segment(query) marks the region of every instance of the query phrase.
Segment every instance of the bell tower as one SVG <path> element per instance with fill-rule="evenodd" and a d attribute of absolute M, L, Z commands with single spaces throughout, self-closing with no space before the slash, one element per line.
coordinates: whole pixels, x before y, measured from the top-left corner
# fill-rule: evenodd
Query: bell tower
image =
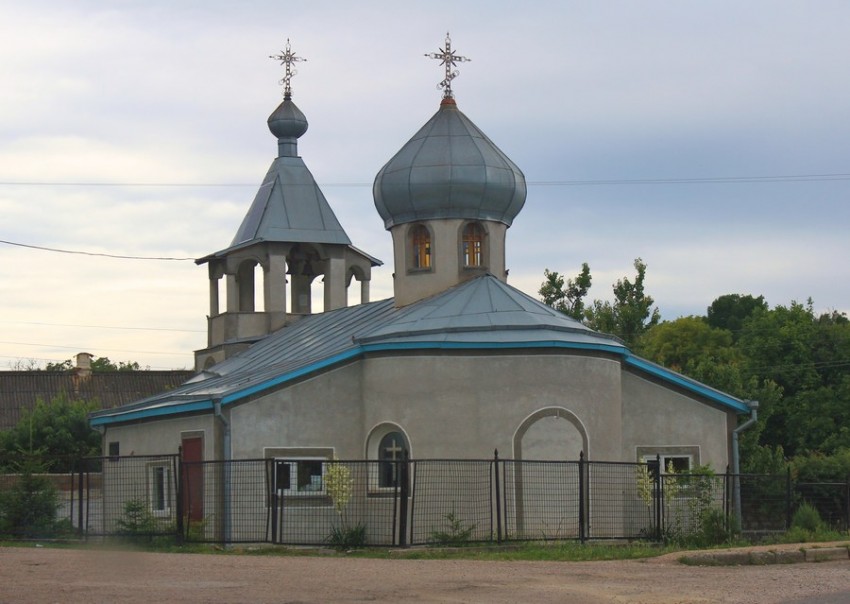
<path fill-rule="evenodd" d="M 380 265 L 380 261 L 354 247 L 298 152 L 297 141 L 308 129 L 308 120 L 292 100 L 291 79 L 297 73 L 292 67 L 294 63 L 306 60 L 292 52 L 288 39 L 285 50 L 271 57 L 285 66 L 283 101 L 267 119 L 268 128 L 277 139 L 278 153 L 229 247 L 197 260 L 196 264 L 208 264 L 209 284 L 208 347 L 195 352 L 195 369 L 202 371 L 244 349 L 263 337 L 312 312 L 312 285 L 321 276 L 325 311 L 348 306 L 348 287 L 354 279 L 360 283 L 360 302 L 368 302 L 372 267 Z M 222 280 L 225 288 L 223 309 L 220 294 Z M 257 279 L 262 279 L 262 288 L 258 287 Z"/>

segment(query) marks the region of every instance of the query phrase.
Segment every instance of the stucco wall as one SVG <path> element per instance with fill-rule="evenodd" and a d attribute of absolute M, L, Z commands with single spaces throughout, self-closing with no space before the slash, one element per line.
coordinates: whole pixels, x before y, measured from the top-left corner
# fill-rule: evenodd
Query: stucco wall
<path fill-rule="evenodd" d="M 358 362 L 341 367 L 243 404 L 224 410 L 230 415 L 233 459 L 258 458 L 264 457 L 264 449 L 285 447 L 320 448 L 332 447 L 336 456 L 342 460 L 362 457 L 362 441 L 361 378 Z"/>
<path fill-rule="evenodd" d="M 108 453 L 108 444 L 116 441 L 120 443 L 120 456 L 177 454 L 184 434 L 191 432 L 193 436 L 203 434 L 204 444 L 204 460 L 211 460 L 215 458 L 215 431 L 214 418 L 210 414 L 196 416 L 149 421 L 121 426 L 108 427 L 103 437 L 104 453 Z"/>
<path fill-rule="evenodd" d="M 617 361 L 604 358 L 562 354 L 472 356 L 468 355 L 446 354 L 368 358 L 363 365 L 364 425 L 367 433 L 377 426 L 390 423 L 400 426 L 408 435 L 412 455 L 417 458 L 490 458 L 497 447 L 502 458 L 514 457 L 514 435 L 527 417 L 544 408 L 559 407 L 574 413 L 590 436 L 590 456 L 597 459 L 617 459 L 620 455 L 620 366 Z"/>
<path fill-rule="evenodd" d="M 715 471 L 724 472 L 728 462 L 727 453 L 727 424 L 729 413 L 646 379 L 635 373 L 624 371 L 622 380 L 623 388 L 623 446 L 622 453 L 624 461 L 637 461 L 637 447 L 671 446 L 678 447 L 699 446 L 699 464 L 710 464 Z"/>

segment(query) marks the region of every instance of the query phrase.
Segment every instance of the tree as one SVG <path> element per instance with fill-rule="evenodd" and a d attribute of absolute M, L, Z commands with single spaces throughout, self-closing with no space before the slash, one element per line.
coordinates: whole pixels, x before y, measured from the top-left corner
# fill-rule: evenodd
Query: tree
<path fill-rule="evenodd" d="M 588 263 L 583 263 L 581 271 L 574 280 L 568 279 L 565 285 L 564 278 L 557 272 L 544 269 L 544 275 L 546 279 L 539 290 L 543 303 L 579 321 L 583 320 L 585 311 L 584 299 L 588 293 L 592 280 Z"/>
<path fill-rule="evenodd" d="M 745 320 L 758 310 L 763 311 L 768 310 L 768 305 L 763 296 L 755 298 L 751 295 L 729 294 L 716 298 L 708 308 L 706 319 L 710 327 L 729 330 L 736 341 Z"/>
<path fill-rule="evenodd" d="M 745 372 L 755 380 L 776 382 L 784 396 L 765 414 L 761 445 L 782 446 L 789 456 L 817 451 L 830 455 L 843 447 L 850 447 L 850 378 L 847 368 L 850 357 L 850 323 L 843 314 L 834 312 L 818 316 L 814 314 L 812 300 L 804 304 L 793 302 L 787 307 L 780 305 L 771 310 L 758 309 L 744 321 L 738 345 L 745 362 Z"/>
<path fill-rule="evenodd" d="M 728 330 L 712 328 L 702 317 L 687 316 L 671 321 L 665 321 L 654 326 L 645 333 L 636 348 L 636 352 L 655 362 L 682 373 L 691 374 L 701 364 L 708 362 L 715 364 L 740 362 L 740 356 L 732 345 L 732 335 Z"/>
<path fill-rule="evenodd" d="M 140 371 L 142 368 L 138 362 L 132 361 L 114 363 L 107 357 L 96 357 L 91 364 L 91 371 L 96 372 L 131 371 Z M 68 371 L 74 368 L 73 360 L 67 359 L 61 362 L 48 362 L 45 367 L 45 371 Z"/>
<path fill-rule="evenodd" d="M 0 450 L 6 456 L 12 458 L 22 453 L 41 455 L 47 457 L 71 457 L 96 456 L 100 454 L 101 444 L 100 434 L 89 426 L 87 414 L 99 408 L 96 403 L 80 400 L 71 400 L 65 395 L 60 395 L 47 402 L 39 399 L 33 409 L 25 411 L 15 427 L 0 433 Z"/>
<path fill-rule="evenodd" d="M 626 277 L 616 282 L 613 287 L 614 302 L 595 300 L 592 305 L 586 312 L 586 324 L 595 330 L 617 335 L 630 347 L 634 346 L 645 331 L 660 322 L 660 311 L 656 308 L 652 308 L 655 299 L 645 294 L 644 283 L 647 267 L 640 257 L 634 260 L 634 267 L 637 273 L 633 282 Z"/>

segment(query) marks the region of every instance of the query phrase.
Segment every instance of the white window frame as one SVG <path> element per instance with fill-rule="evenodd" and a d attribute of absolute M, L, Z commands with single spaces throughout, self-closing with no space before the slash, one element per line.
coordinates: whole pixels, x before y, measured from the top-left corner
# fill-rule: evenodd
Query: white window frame
<path fill-rule="evenodd" d="M 273 458 L 275 463 L 275 474 L 274 478 L 276 491 L 279 496 L 294 496 L 301 497 L 326 496 L 326 482 L 325 477 L 327 469 L 327 464 L 330 460 L 325 457 L 312 457 L 277 457 Z M 318 489 L 310 489 L 298 490 L 298 476 L 299 464 L 303 462 L 310 462 L 317 461 L 321 463 L 321 467 L 320 484 Z M 277 482 L 277 470 L 278 464 L 284 464 L 289 466 L 289 487 L 282 488 Z M 316 478 L 316 475 L 311 474 L 311 478 Z"/>
<path fill-rule="evenodd" d="M 147 465 L 148 487 L 148 506 L 152 514 L 156 517 L 166 517 L 170 516 L 172 511 L 171 507 L 172 501 L 173 487 L 172 464 L 166 460 L 162 462 L 152 462 Z M 158 470 L 162 471 L 161 499 L 163 504 L 162 508 L 157 507 L 157 503 L 160 499 Z"/>
<path fill-rule="evenodd" d="M 688 459 L 688 472 L 694 469 L 694 460 L 693 455 L 682 453 L 659 453 L 657 454 L 647 454 L 642 456 L 641 462 L 646 464 L 653 463 L 660 459 L 660 470 L 662 475 L 667 475 L 667 459 Z"/>

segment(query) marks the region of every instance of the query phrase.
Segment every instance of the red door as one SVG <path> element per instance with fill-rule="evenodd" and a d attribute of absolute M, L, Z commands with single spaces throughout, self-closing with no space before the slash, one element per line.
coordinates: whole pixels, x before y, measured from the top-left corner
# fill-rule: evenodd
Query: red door
<path fill-rule="evenodd" d="M 183 437 L 182 442 L 183 466 L 182 470 L 183 492 L 183 508 L 190 521 L 202 521 L 204 517 L 204 491 L 203 452 L 203 437 Z"/>

